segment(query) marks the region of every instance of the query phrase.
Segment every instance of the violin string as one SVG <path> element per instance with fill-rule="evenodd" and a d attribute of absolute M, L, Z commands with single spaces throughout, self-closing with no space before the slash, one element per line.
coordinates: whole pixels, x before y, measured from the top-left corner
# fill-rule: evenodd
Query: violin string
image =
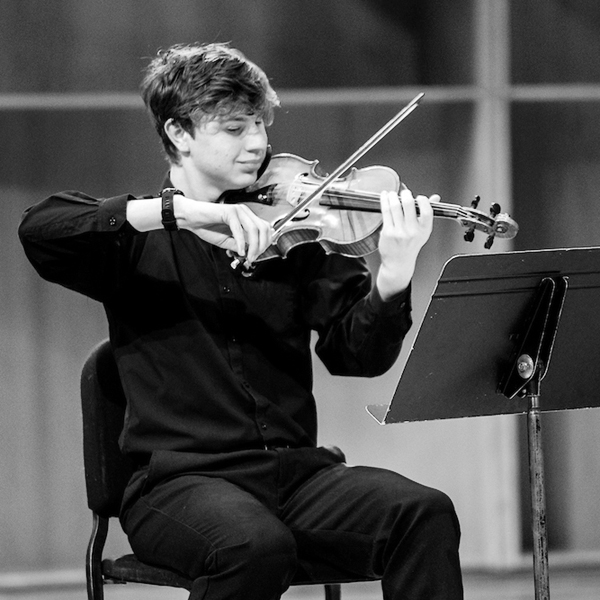
<path fill-rule="evenodd" d="M 334 187 L 329 187 L 323 194 L 320 201 L 321 204 L 327 205 L 327 199 L 331 197 L 342 200 L 348 200 L 351 204 L 354 200 L 354 205 L 347 206 L 340 205 L 340 208 L 355 209 L 360 210 L 362 201 L 365 205 L 374 204 L 379 204 L 380 198 L 380 194 L 375 192 L 367 192 L 351 190 L 341 190 Z M 457 218 L 461 217 L 470 218 L 470 209 L 458 205 L 439 202 L 430 202 L 435 216 L 451 218 Z M 294 182 L 288 187 L 293 188 L 295 192 L 301 196 L 305 188 L 316 187 L 316 184 L 308 182 Z M 480 219 L 484 213 L 478 213 Z M 335 206 L 333 203 L 328 205 Z"/>

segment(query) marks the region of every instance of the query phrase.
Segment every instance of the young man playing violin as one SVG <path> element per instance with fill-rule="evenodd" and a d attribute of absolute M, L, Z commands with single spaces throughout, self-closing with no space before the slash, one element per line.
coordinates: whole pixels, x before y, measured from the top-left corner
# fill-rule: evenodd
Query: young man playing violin
<path fill-rule="evenodd" d="M 317 446 L 316 406 L 312 391 L 310 332 L 317 331 L 316 353 L 332 374 L 375 377 L 393 366 L 410 323 L 410 285 L 419 251 L 429 238 L 433 221 L 430 199 L 407 191 L 381 193 L 383 224 L 378 248 L 382 263 L 373 283 L 364 260 L 326 253 L 318 243 L 300 244 L 283 259 L 256 260 L 272 244 L 272 227 L 241 203 L 219 203 L 222 193 L 254 184 L 267 159 L 267 133 L 278 99 L 262 70 L 226 44 L 177 46 L 159 53 L 148 68 L 141 89 L 169 159 L 170 169 L 161 194 L 143 199 L 127 195 L 97 200 L 79 192 L 60 192 L 27 210 L 19 231 L 26 253 L 41 276 L 103 302 L 107 314 L 110 338 L 129 406 L 120 445 L 138 464 L 123 501 L 121 521 L 135 554 L 144 562 L 172 569 L 194 580 L 190 599 L 279 599 L 293 580 L 369 577 L 381 579 L 384 599 L 458 600 L 463 597 L 458 552 L 460 532 L 454 508 L 447 496 L 385 469 L 347 466 L 340 451 Z M 257 264 L 251 275 L 231 268 L 232 253 L 248 265 Z"/>

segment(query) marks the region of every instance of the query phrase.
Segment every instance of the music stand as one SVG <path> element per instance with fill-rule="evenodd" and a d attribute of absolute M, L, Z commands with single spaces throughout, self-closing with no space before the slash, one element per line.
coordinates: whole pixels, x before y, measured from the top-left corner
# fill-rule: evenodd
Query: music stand
<path fill-rule="evenodd" d="M 531 490 L 535 600 L 549 599 L 549 587 L 544 470 L 541 437 L 541 412 L 599 407 L 600 371 L 598 364 L 600 324 L 597 313 L 600 305 L 600 248 L 563 249 L 456 256 L 444 266 L 390 405 L 368 405 L 368 412 L 382 424 L 504 414 L 528 414 L 528 452 Z M 543 400 L 540 389 L 542 378 L 544 382 Z"/>

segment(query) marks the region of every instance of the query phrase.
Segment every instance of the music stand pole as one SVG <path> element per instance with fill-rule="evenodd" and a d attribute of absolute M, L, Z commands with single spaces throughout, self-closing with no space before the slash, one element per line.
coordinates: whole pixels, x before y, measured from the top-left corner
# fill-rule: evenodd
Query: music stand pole
<path fill-rule="evenodd" d="M 544 467 L 542 444 L 542 434 L 540 404 L 540 393 L 528 393 L 529 409 L 527 414 L 529 469 L 532 516 L 534 584 L 534 591 L 536 600 L 549 600 L 549 577 L 546 506 Z"/>

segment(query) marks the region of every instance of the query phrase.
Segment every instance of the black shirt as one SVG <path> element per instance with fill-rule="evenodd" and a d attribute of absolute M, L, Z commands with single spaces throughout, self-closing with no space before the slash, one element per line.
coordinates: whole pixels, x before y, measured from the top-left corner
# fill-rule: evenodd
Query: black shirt
<path fill-rule="evenodd" d="M 403 338 L 410 326 L 410 289 L 388 302 L 383 302 L 372 282 L 364 260 L 326 254 L 318 243 L 303 244 L 290 251 L 285 259 L 277 258 L 259 263 L 250 278 L 231 268 L 226 251 L 204 242 L 188 230 L 137 232 L 126 220 L 126 204 L 132 195 L 97 200 L 79 192 L 62 192 L 26 210 L 18 232 L 28 257 L 41 276 L 102 302 L 108 316 L 109 332 L 129 407 L 121 442 L 124 451 L 148 455 L 154 450 L 218 453 L 273 446 L 309 447 L 317 444 L 316 407 L 312 392 L 311 333 L 317 331 L 316 353 L 333 375 L 377 376 L 389 369 L 397 359 Z"/>

